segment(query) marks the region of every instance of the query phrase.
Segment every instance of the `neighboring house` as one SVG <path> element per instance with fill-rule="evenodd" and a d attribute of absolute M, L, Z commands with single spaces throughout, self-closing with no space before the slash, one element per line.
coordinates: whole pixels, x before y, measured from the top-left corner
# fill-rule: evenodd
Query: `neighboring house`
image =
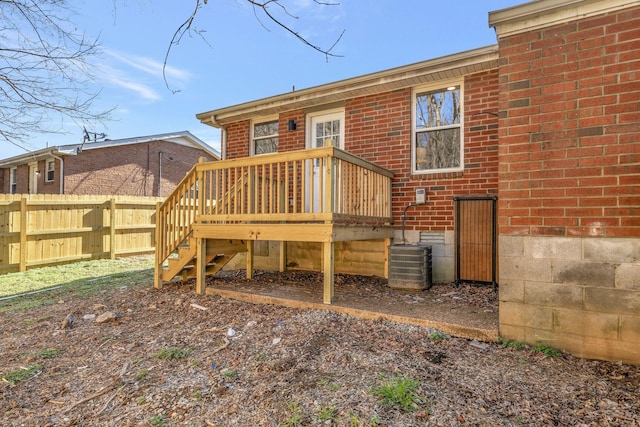
<path fill-rule="evenodd" d="M 458 237 L 468 218 L 456 222 L 456 197 L 498 198 L 497 221 L 500 305 L 500 332 L 505 338 L 532 343 L 540 342 L 585 357 L 640 363 L 640 3 L 636 0 L 540 0 L 489 13 L 490 26 L 495 27 L 499 44 L 198 114 L 200 122 L 222 129 L 222 159 L 241 159 L 273 152 L 280 153 L 331 144 L 393 172 L 391 202 L 396 242 L 425 243 L 433 247 L 434 282 L 456 279 L 456 258 L 462 258 Z M 336 271 L 384 274 L 386 240 L 345 242 L 336 246 Z M 290 245 L 286 257 L 300 267 L 320 267 L 320 247 L 310 244 Z M 412 207 L 418 189 L 426 189 L 427 203 Z M 491 217 L 473 225 L 472 230 L 491 225 Z M 333 260 L 323 245 L 324 262 Z"/>
<path fill-rule="evenodd" d="M 109 140 L 51 147 L 9 158 L 0 160 L 0 193 L 126 195 L 163 197 L 169 194 L 191 168 L 202 156 L 208 161 L 220 160 L 220 156 L 218 152 L 187 131 L 113 140 Z"/>

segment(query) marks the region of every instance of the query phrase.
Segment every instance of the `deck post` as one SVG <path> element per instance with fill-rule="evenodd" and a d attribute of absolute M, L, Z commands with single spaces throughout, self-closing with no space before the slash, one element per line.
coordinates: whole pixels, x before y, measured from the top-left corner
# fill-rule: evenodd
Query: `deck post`
<path fill-rule="evenodd" d="M 254 271 L 254 240 L 247 240 L 246 245 L 247 245 L 246 264 L 246 279 L 253 279 Z"/>
<path fill-rule="evenodd" d="M 206 254 L 207 238 L 197 238 L 196 241 L 196 294 L 205 294 L 206 280 L 205 282 L 206 274 Z"/>
<path fill-rule="evenodd" d="M 323 250 L 323 281 L 324 285 L 323 304 L 332 304 L 334 292 L 334 242 L 322 242 Z"/>
<path fill-rule="evenodd" d="M 160 252 L 162 247 L 163 249 L 164 239 L 162 238 L 164 231 L 164 223 L 160 216 L 160 209 L 163 202 L 158 202 L 156 205 L 156 212 L 155 221 L 156 225 L 155 232 L 155 254 L 154 277 L 154 288 L 161 289 L 163 285 L 162 274 L 162 264 L 163 260 L 160 260 Z"/>
<path fill-rule="evenodd" d="M 281 272 L 285 272 L 287 268 L 287 242 L 285 241 L 280 241 L 280 245 L 279 270 Z"/>
<path fill-rule="evenodd" d="M 391 243 L 391 238 L 385 238 L 384 241 L 384 278 L 389 278 L 389 247 Z"/>

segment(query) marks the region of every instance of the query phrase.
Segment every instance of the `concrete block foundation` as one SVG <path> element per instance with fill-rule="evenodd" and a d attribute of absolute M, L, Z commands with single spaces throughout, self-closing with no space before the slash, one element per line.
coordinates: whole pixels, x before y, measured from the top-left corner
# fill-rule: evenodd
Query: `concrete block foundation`
<path fill-rule="evenodd" d="M 500 286 L 499 290 L 500 332 L 505 339 L 525 342 L 534 345 L 542 343 L 581 357 L 640 364 L 640 238 L 572 237 L 502 235 L 499 239 Z"/>

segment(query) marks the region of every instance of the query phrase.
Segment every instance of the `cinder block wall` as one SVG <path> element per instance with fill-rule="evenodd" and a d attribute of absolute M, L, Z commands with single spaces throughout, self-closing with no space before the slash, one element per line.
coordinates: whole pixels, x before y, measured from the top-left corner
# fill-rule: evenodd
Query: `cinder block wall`
<path fill-rule="evenodd" d="M 640 7 L 617 8 L 605 13 L 592 14 L 560 24 L 537 28 L 522 28 L 522 32 L 499 37 L 500 57 L 500 102 L 499 187 L 500 331 L 507 338 L 535 344 L 539 341 L 583 357 L 640 363 L 640 22 Z M 585 7 L 609 7 L 612 3 L 584 2 Z M 551 14 L 548 22 L 557 22 Z"/>
<path fill-rule="evenodd" d="M 640 240 L 633 238 L 612 238 L 529 236 L 504 236 L 500 238 L 501 253 L 500 316 L 500 333 L 510 339 L 534 344 L 541 342 L 582 357 L 639 363 L 640 353 Z"/>

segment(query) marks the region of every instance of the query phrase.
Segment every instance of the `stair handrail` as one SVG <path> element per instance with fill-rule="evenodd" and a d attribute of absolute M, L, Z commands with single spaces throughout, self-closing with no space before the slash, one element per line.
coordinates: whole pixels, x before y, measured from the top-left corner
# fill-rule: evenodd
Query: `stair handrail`
<path fill-rule="evenodd" d="M 156 229 L 156 251 L 159 251 L 157 257 L 160 262 L 164 262 L 192 232 L 194 220 L 199 206 L 196 192 L 199 182 L 198 163 L 190 169 L 173 190 L 157 208 Z M 185 202 L 189 201 L 192 206 L 184 206 L 189 208 L 188 212 L 183 211 L 176 212 L 184 195 Z M 185 196 L 193 191 L 193 197 L 187 197 Z"/>

